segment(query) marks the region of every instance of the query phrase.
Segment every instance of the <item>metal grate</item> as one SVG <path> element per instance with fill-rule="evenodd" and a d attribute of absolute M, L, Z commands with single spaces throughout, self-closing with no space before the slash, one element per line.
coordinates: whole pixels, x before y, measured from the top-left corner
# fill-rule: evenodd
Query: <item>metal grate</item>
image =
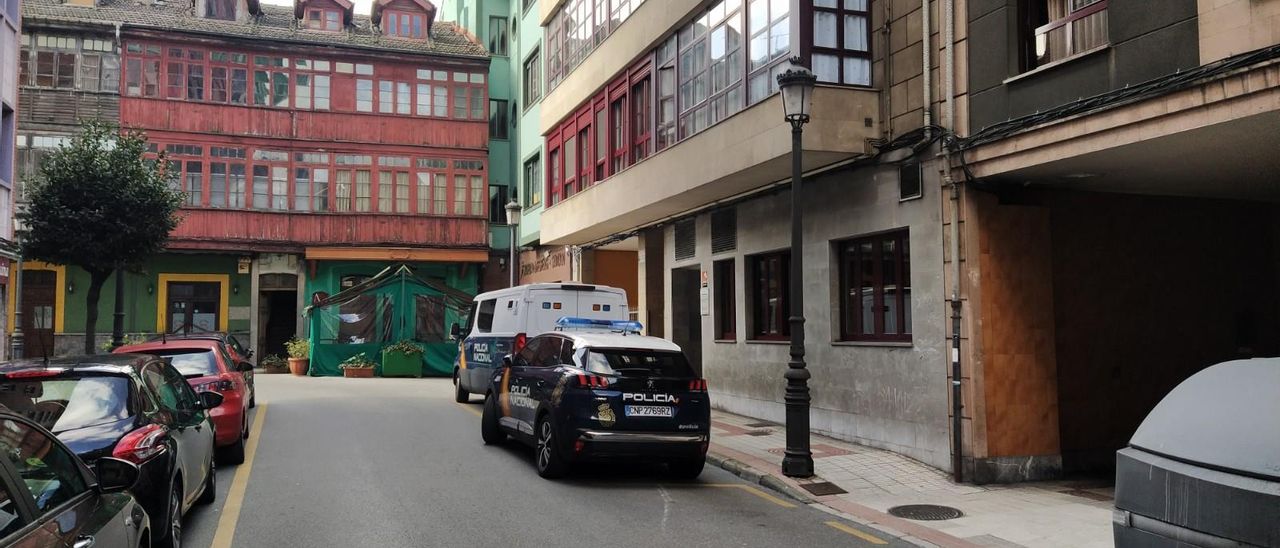
<path fill-rule="evenodd" d="M 773 432 L 770 430 L 755 430 L 746 432 L 746 435 L 751 436 L 766 436 L 771 434 Z"/>
<path fill-rule="evenodd" d="M 712 254 L 736 250 L 736 210 L 731 208 L 716 211 L 711 214 L 711 236 Z"/>
<path fill-rule="evenodd" d="M 760 422 L 756 422 L 750 423 L 745 424 L 746 427 L 755 428 L 763 428 L 779 426 L 775 423 L 764 421 Z"/>
<path fill-rule="evenodd" d="M 833 483 L 829 482 L 816 482 L 814 483 L 801 484 L 800 486 L 815 496 L 821 496 L 843 494 L 848 492 Z"/>
<path fill-rule="evenodd" d="M 907 519 L 923 521 L 938 521 L 955 519 L 963 516 L 963 513 L 958 509 L 946 506 L 925 504 L 919 504 L 915 505 L 906 505 L 889 508 L 888 513 L 894 516 Z"/>
<path fill-rule="evenodd" d="M 680 260 L 694 258 L 696 251 L 696 227 L 693 219 L 676 223 L 674 227 L 674 245 L 675 259 Z"/>

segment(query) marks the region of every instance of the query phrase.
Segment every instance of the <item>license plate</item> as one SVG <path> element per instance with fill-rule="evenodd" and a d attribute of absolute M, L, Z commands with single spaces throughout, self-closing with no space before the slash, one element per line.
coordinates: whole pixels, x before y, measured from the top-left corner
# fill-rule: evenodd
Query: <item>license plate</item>
<path fill-rule="evenodd" d="M 674 408 L 667 406 L 635 406 L 629 405 L 625 407 L 625 415 L 629 417 L 674 417 Z"/>

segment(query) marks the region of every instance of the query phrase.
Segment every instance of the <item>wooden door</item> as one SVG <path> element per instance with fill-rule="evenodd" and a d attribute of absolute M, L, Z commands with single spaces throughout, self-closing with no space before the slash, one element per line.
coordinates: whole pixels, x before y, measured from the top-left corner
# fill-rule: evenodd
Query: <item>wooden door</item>
<path fill-rule="evenodd" d="M 29 357 L 45 357 L 54 355 L 54 331 L 56 317 L 57 272 L 45 270 L 23 270 L 22 275 L 22 326 L 24 337 L 24 356 Z"/>

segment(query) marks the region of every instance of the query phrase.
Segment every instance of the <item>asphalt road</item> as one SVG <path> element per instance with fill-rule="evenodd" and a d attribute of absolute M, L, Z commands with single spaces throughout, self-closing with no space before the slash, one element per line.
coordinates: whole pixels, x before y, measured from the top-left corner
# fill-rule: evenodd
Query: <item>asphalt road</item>
<path fill-rule="evenodd" d="M 216 504 L 194 509 L 185 520 L 185 543 L 190 546 L 296 547 L 577 546 L 596 548 L 618 546 L 907 546 L 885 534 L 799 504 L 709 465 L 697 481 L 683 482 L 666 477 L 660 468 L 641 466 L 597 466 L 577 471 L 564 480 L 548 481 L 535 475 L 531 450 L 515 442 L 491 448 L 479 440 L 479 398 L 469 405 L 454 403 L 449 379 L 372 379 L 306 378 L 265 374 L 257 376 L 258 401 L 246 464 L 220 468 Z"/>

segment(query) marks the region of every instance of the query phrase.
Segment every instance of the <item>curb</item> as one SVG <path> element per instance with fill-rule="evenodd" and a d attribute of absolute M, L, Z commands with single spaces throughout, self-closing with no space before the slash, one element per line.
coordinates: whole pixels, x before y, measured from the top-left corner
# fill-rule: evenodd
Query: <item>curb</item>
<path fill-rule="evenodd" d="M 769 474 L 760 472 L 737 460 L 710 452 L 707 453 L 707 462 L 714 465 L 743 479 L 750 483 L 756 484 L 773 490 L 800 504 L 807 505 L 815 502 L 811 497 L 788 485 L 781 480 Z"/>

